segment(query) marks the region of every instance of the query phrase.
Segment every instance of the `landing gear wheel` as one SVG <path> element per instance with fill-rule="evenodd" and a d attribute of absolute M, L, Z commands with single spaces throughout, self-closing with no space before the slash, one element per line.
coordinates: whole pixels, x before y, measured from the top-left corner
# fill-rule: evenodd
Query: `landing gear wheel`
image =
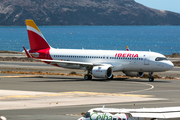
<path fill-rule="evenodd" d="M 84 78 L 84 80 L 91 80 L 92 78 L 92 76 L 90 75 L 85 75 Z"/>
<path fill-rule="evenodd" d="M 154 81 L 154 77 L 152 76 L 153 72 L 149 72 L 150 77 L 149 78 L 149 82 L 153 82 Z"/>
<path fill-rule="evenodd" d="M 150 120 L 157 120 L 159 119 L 153 118 Z"/>
<path fill-rule="evenodd" d="M 113 74 L 110 79 L 109 77 L 108 80 L 112 80 L 113 78 Z"/>
<path fill-rule="evenodd" d="M 149 82 L 153 82 L 154 81 L 154 77 L 150 77 L 149 80 Z"/>
<path fill-rule="evenodd" d="M 85 75 L 84 78 L 84 80 L 88 80 L 89 79 L 88 75 Z"/>
<path fill-rule="evenodd" d="M 92 80 L 92 76 L 90 74 L 89 76 L 89 80 Z"/>

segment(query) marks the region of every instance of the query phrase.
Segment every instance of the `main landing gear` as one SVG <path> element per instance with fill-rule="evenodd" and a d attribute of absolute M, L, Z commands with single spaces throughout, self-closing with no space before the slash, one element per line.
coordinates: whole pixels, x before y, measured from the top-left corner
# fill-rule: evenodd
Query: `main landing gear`
<path fill-rule="evenodd" d="M 150 78 L 149 77 L 149 82 L 153 82 L 154 81 L 154 77 L 152 76 L 153 72 L 149 72 Z"/>
<path fill-rule="evenodd" d="M 86 74 L 84 77 L 84 80 L 91 80 L 92 78 L 93 77 L 89 74 L 90 75 Z"/>
<path fill-rule="evenodd" d="M 86 69 L 88 70 L 88 73 L 84 76 L 84 80 L 92 80 L 92 77 L 90 69 Z"/>
<path fill-rule="evenodd" d="M 109 80 L 113 80 L 114 75 L 112 75 L 111 78 L 106 78 Z"/>

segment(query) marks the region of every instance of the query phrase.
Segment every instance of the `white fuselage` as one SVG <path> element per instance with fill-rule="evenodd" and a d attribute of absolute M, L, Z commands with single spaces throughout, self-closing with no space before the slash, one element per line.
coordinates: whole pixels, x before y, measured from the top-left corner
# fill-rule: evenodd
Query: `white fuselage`
<path fill-rule="evenodd" d="M 180 108 L 178 105 L 177 107 L 173 107 L 155 108 L 148 108 L 132 109 L 128 109 L 122 108 L 124 109 L 110 108 L 96 108 L 90 109 L 86 114 L 82 117 L 77 120 L 162 120 L 167 119 L 180 118 Z"/>
<path fill-rule="evenodd" d="M 160 72 L 169 70 L 173 68 L 175 66 L 168 60 L 163 60 L 157 61 L 154 59 L 159 58 L 167 58 L 163 55 L 155 52 L 137 51 L 125 51 L 105 50 L 97 50 L 71 49 L 55 49 L 51 48 L 50 50 L 50 54 L 53 60 L 70 61 L 84 62 L 88 63 L 103 64 L 109 64 L 113 66 L 113 71 L 127 71 L 146 72 Z M 57 64 L 61 67 L 75 69 L 85 69 L 85 68 L 79 65 L 75 65 L 60 63 Z"/>
<path fill-rule="evenodd" d="M 144 74 L 144 72 L 149 72 L 150 77 L 149 80 L 150 82 L 154 81 L 153 75 L 152 77 L 153 72 L 160 72 L 169 70 L 173 68 L 174 66 L 164 55 L 157 53 L 153 52 L 135 51 L 130 51 L 127 47 L 127 51 L 107 50 L 88 50 L 80 49 L 82 50 L 72 49 L 55 49 L 50 46 L 47 42 L 42 34 L 36 25 L 33 20 L 26 20 L 26 23 L 29 40 L 31 50 L 30 48 L 29 52 L 23 47 L 25 51 L 28 58 L 32 58 L 40 60 L 45 63 L 61 67 L 72 69 L 82 69 L 87 70 L 87 74 L 83 76 L 85 80 L 91 80 L 92 76 L 96 78 L 100 78 L 113 79 L 113 71 L 121 71 L 127 75 L 128 76 L 134 77 L 138 76 L 142 77 Z"/>

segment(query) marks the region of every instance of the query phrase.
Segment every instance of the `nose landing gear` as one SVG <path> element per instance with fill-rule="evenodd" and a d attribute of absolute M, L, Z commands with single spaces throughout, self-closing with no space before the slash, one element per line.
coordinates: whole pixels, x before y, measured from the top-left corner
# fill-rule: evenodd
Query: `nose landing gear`
<path fill-rule="evenodd" d="M 153 72 L 149 72 L 150 78 L 149 77 L 149 82 L 153 82 L 154 81 L 154 77 L 152 76 Z"/>

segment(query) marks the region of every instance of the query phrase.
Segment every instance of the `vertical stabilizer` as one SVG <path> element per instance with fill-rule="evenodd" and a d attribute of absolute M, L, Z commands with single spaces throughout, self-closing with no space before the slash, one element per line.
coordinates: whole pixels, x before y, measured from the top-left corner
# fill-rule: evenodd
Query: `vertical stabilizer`
<path fill-rule="evenodd" d="M 33 20 L 26 20 L 27 31 L 28 33 L 29 41 L 31 50 L 37 50 L 50 48 L 50 46 L 45 39 L 43 35 L 36 25 Z"/>
<path fill-rule="evenodd" d="M 127 47 L 129 46 L 126 46 L 126 50 L 129 51 L 131 50 Z"/>

